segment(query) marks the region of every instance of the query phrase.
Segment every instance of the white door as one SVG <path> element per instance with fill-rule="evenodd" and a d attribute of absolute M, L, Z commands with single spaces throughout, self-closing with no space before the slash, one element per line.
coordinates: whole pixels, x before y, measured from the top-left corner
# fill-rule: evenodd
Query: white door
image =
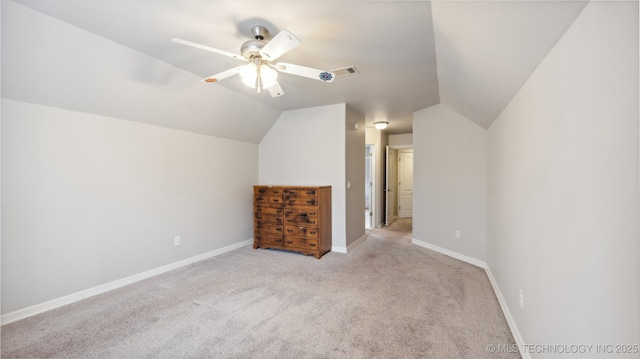
<path fill-rule="evenodd" d="M 398 173 L 398 217 L 403 218 L 412 217 L 413 182 L 413 149 L 400 149 L 398 152 L 397 175 Z"/>

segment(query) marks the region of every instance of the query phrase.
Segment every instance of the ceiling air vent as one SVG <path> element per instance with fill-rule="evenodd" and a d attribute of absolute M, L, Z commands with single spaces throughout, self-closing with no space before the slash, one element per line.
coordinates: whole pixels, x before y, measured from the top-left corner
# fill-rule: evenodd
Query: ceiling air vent
<path fill-rule="evenodd" d="M 330 71 L 334 73 L 336 78 L 342 77 L 359 73 L 359 72 L 355 66 L 351 66 L 347 67 L 333 70 Z"/>

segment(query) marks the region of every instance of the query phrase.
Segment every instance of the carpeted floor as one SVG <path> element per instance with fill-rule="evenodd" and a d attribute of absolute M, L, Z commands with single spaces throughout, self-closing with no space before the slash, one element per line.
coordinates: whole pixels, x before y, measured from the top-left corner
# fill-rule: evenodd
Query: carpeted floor
<path fill-rule="evenodd" d="M 2 357 L 57 358 L 416 358 L 518 358 L 519 354 L 495 354 L 487 351 L 488 344 L 511 346 L 514 342 L 484 270 L 411 244 L 411 219 L 395 221 L 389 228 L 368 231 L 368 239 L 349 254 L 329 253 L 320 259 L 276 250 L 254 250 L 249 246 L 125 287 L 1 327 Z"/>

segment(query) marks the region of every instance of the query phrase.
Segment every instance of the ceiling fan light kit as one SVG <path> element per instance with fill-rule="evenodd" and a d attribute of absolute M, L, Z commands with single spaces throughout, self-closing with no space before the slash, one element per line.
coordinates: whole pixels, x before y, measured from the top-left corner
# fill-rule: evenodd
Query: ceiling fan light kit
<path fill-rule="evenodd" d="M 265 40 L 268 36 L 268 30 L 262 26 L 255 26 L 250 29 L 255 39 L 244 42 L 241 47 L 241 55 L 235 54 L 177 38 L 172 39 L 173 42 L 201 49 L 251 63 L 233 68 L 211 76 L 201 81 L 207 83 L 214 83 L 239 73 L 243 84 L 255 89 L 258 94 L 263 89 L 268 89 L 272 97 L 278 97 L 284 94 L 278 82 L 278 72 L 282 72 L 326 82 L 333 82 L 336 76 L 333 72 L 320 70 L 303 66 L 285 63 L 274 64 L 271 62 L 301 44 L 300 40 L 287 30 L 283 30 L 270 40 Z"/>
<path fill-rule="evenodd" d="M 259 61 L 256 61 L 244 66 L 240 67 L 239 72 L 243 83 L 248 86 L 256 89 L 259 94 L 262 89 L 268 89 L 276 84 L 278 75 L 277 71 L 272 68 L 268 65 L 264 64 Z"/>
<path fill-rule="evenodd" d="M 384 129 L 388 126 L 389 122 L 385 121 L 378 121 L 373 123 L 375 128 L 379 130 L 383 130 Z"/>

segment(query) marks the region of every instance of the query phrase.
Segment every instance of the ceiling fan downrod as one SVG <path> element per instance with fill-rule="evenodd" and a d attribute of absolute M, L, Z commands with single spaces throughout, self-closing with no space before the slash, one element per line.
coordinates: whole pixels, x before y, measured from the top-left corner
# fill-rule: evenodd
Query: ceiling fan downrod
<path fill-rule="evenodd" d="M 268 35 L 268 31 L 265 27 L 257 25 L 251 28 L 251 32 L 256 40 L 264 40 L 267 35 Z"/>

